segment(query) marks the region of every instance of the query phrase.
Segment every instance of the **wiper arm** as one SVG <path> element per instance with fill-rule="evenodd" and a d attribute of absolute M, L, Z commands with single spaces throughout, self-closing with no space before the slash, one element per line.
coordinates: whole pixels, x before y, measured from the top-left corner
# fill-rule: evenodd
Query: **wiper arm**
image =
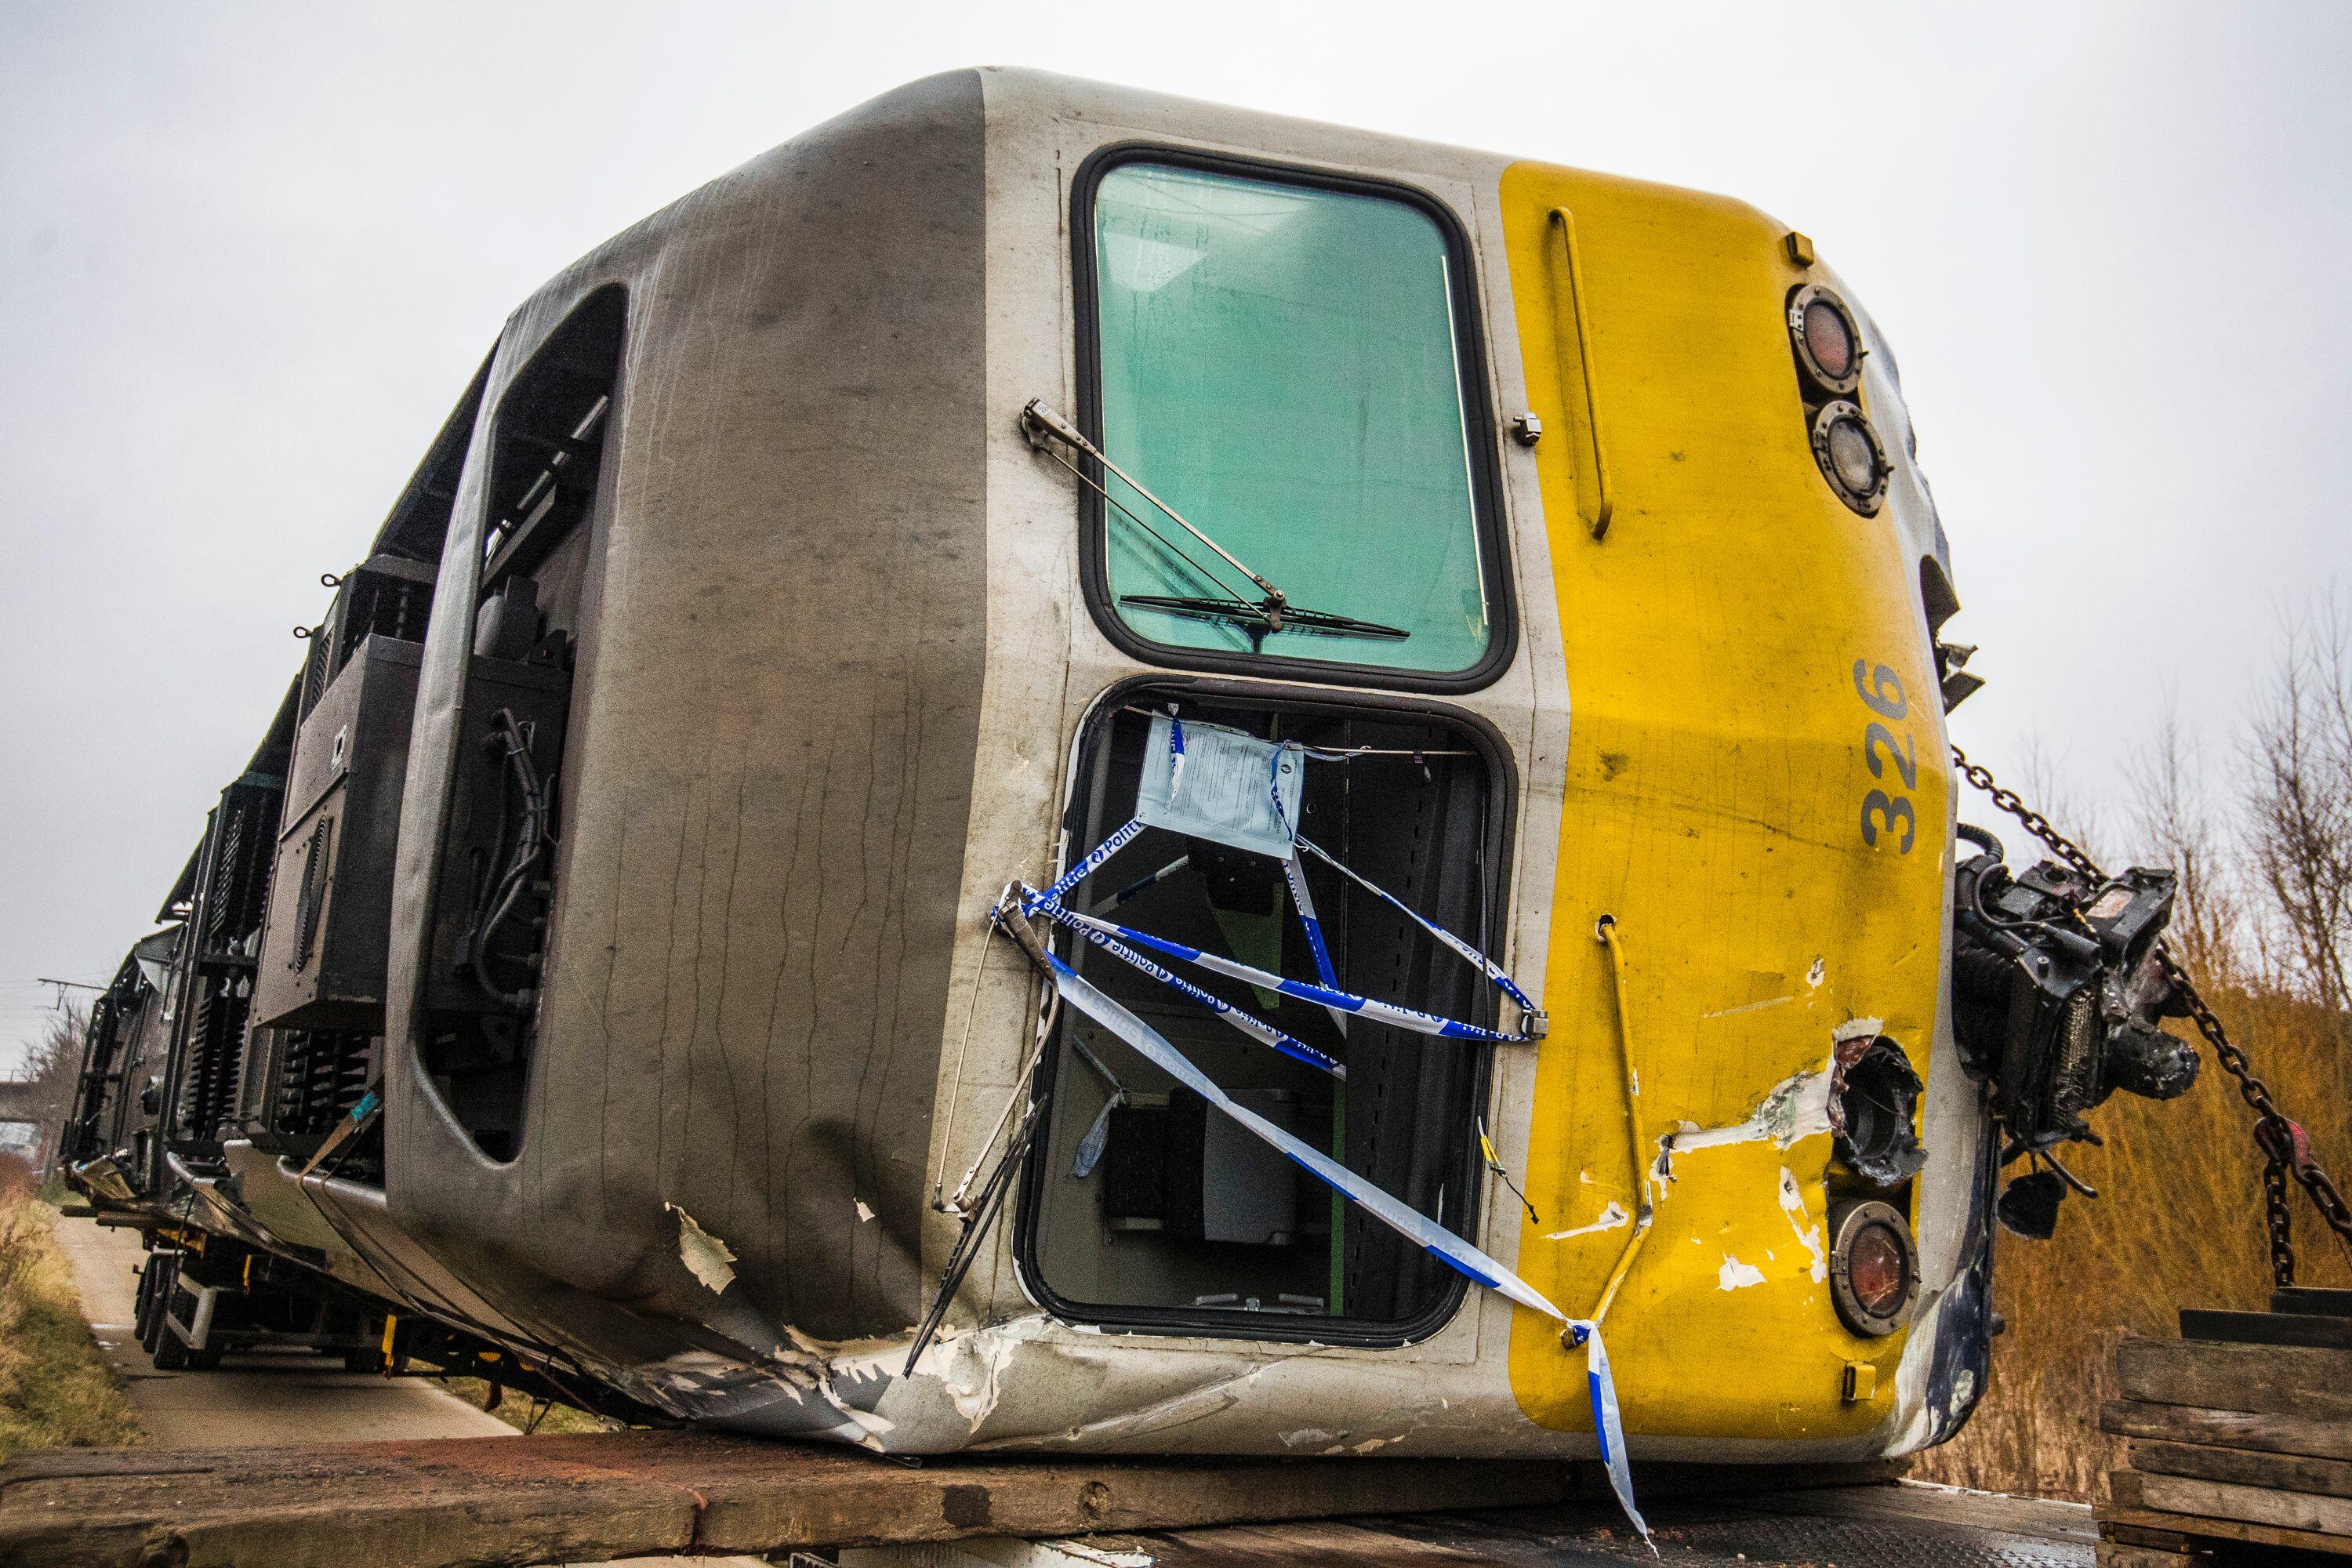
<path fill-rule="evenodd" d="M 1277 616 L 1258 605 L 1239 599 L 1164 595 L 1122 595 L 1120 604 L 1203 619 L 1240 622 L 1251 627 L 1255 635 L 1285 630 L 1371 637 L 1385 640 L 1403 640 L 1412 635 L 1404 629 L 1332 613 L 1284 606 Z"/>
<path fill-rule="evenodd" d="M 1046 436 L 1094 458 L 1181 529 L 1265 592 L 1265 598 L 1250 610 L 1272 630 L 1281 631 L 1288 602 L 1285 594 L 1118 467 L 1104 452 L 1083 436 L 1077 428 L 1040 399 L 1033 399 L 1025 405 L 1021 417 L 1022 426 L 1034 447 L 1043 447 Z"/>

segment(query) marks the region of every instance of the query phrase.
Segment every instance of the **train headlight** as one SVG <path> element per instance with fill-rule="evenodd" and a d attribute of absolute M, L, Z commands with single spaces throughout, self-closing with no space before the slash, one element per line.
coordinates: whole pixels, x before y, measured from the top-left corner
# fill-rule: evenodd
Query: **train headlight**
<path fill-rule="evenodd" d="M 1832 488 L 1851 509 L 1865 516 L 1875 514 L 1884 500 L 1889 468 L 1883 447 L 1861 409 L 1852 402 L 1839 400 L 1825 404 L 1814 420 L 1811 441 L 1819 466 Z"/>
<path fill-rule="evenodd" d="M 1811 285 L 1798 289 L 1790 299 L 1788 322 L 1797 357 L 1805 373 L 1826 393 L 1842 396 L 1853 393 L 1859 384 L 1863 351 L 1859 331 L 1852 313 L 1838 296 L 1825 287 Z"/>
<path fill-rule="evenodd" d="M 1893 1333 L 1908 1322 L 1917 1298 L 1918 1272 L 1916 1241 L 1900 1213 L 1884 1202 L 1864 1199 L 1834 1210 L 1831 1218 L 1832 1245 L 1829 1269 L 1833 1300 L 1840 1318 L 1856 1334 L 1874 1338 Z"/>

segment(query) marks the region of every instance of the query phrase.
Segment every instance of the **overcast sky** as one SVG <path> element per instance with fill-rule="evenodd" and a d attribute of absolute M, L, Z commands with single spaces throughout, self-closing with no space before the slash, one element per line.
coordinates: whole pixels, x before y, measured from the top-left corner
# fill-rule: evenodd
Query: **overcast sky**
<path fill-rule="evenodd" d="M 2343 575 L 2352 354 L 2352 5 L 135 5 L 0 0 L 0 1073 L 48 1001 L 37 975 L 103 981 L 146 923 L 297 665 L 290 628 L 322 610 L 318 575 L 355 559 L 512 306 L 578 253 L 713 175 L 866 97 L 940 68 L 989 62 L 1035 67 L 1734 194 L 1811 235 L 1890 335 L 1955 553 L 1968 639 L 1991 685 L 1954 717 L 1958 738 L 1996 765 L 2041 739 L 2085 796 L 2117 790 L 2122 760 L 2167 703 L 2223 759 L 2273 659 L 2281 616 Z"/>

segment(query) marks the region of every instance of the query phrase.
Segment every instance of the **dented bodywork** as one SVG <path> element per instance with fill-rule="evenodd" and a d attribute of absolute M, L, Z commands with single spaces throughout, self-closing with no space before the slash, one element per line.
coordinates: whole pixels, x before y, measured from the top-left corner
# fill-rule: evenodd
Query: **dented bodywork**
<path fill-rule="evenodd" d="M 1455 1142 L 1396 1159 L 1423 1210 L 1566 1312 L 1604 1320 L 1633 1451 L 1714 1462 L 1899 1453 L 1950 1435 L 1984 1384 L 1990 1163 L 1984 1099 L 1951 1036 L 1948 923 L 1952 807 L 1926 584 L 1949 561 L 1916 466 L 1890 355 L 1867 321 L 1856 396 L 1890 437 L 1883 510 L 1859 519 L 1823 486 L 1798 405 L 1782 308 L 1803 281 L 1828 282 L 1778 223 L 1717 197 L 1021 72 L 960 72 L 906 87 L 780 146 L 566 269 L 512 319 L 371 555 L 431 565 L 430 629 L 415 637 L 387 952 L 373 1043 L 341 1056 L 257 1025 L 243 1072 L 346 1076 L 331 1110 L 291 1131 L 258 1079 L 201 1169 L 134 1194 L 200 1194 L 205 1213 L 383 1308 L 460 1331 L 661 1415 L 897 1451 L 1592 1454 L 1584 1361 L 1559 1323 L 1448 1276 L 1369 1327 L 1339 1324 L 1338 1290 L 1144 1322 L 1074 1310 L 1055 1289 L 1054 1214 L 1034 1189 L 998 1200 L 1013 1218 L 970 1229 L 991 1173 L 1010 1187 L 1099 1176 L 1075 1156 L 1126 1061 L 1056 1078 L 1031 960 L 997 932 L 1007 880 L 1046 886 L 1092 847 L 1087 732 L 1122 703 L 1275 714 L 1282 723 L 1422 727 L 1470 779 L 1423 817 L 1465 847 L 1412 864 L 1415 898 L 1454 897 L 1482 947 L 1528 987 L 1540 1037 L 1466 1045 L 1426 1070 Z M 1024 431 L 1030 405 L 1085 408 L 1072 173 L 1110 148 L 1403 194 L 1444 216 L 1468 340 L 1463 441 L 1481 506 L 1488 658 L 1457 679 L 1165 660 L 1107 631 L 1077 525 L 1083 491 Z M 1894 1207 L 1917 1236 L 1916 1307 L 1899 1331 L 1865 1337 L 1832 1305 L 1830 1232 L 1841 1206 L 1865 1198 Z M 502 456 L 514 405 L 600 374 L 601 402 L 562 405 L 577 542 L 516 565 L 538 514 Z M 473 866 L 447 847 L 499 787 L 530 795 L 530 838 L 488 837 Z M 1335 1252 L 1346 1226 L 1317 1190 L 1283 1234 Z M 1442 795 L 1427 738 L 1389 748 Z M 1228 899 L 1214 928 L 1253 941 L 1269 928 Z M 449 952 L 487 976 L 495 1001 L 461 994 Z M 1898 814 L 1885 748 L 1907 744 Z"/>

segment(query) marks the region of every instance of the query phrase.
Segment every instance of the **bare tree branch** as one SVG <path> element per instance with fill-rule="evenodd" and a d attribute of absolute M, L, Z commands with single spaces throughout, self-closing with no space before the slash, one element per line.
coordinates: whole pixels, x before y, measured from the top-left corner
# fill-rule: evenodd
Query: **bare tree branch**
<path fill-rule="evenodd" d="M 2132 750 L 2125 769 L 2131 792 L 2134 824 L 2145 862 L 2175 869 L 2179 891 L 2167 938 L 2189 970 L 2206 984 L 2240 988 L 2249 980 L 2247 914 L 2237 856 L 2206 787 L 2202 754 L 2181 730 L 2176 699 L 2169 693 L 2149 743 Z"/>
<path fill-rule="evenodd" d="M 2254 717 L 2248 752 L 2249 858 L 2269 903 L 2259 935 L 2284 988 L 2337 1016 L 2352 1002 L 2352 615 L 2333 593 L 2305 617 L 2288 623 L 2285 646 L 2264 705 Z"/>

